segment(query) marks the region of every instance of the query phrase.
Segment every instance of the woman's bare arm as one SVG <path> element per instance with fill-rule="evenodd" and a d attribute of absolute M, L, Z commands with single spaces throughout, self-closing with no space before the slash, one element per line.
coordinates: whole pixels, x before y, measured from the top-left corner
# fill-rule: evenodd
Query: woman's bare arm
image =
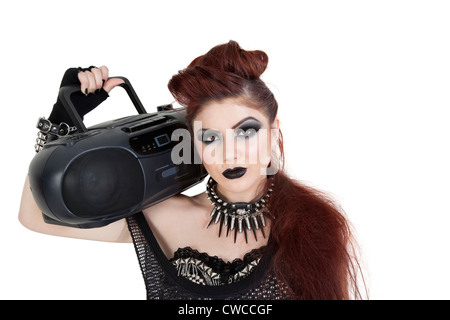
<path fill-rule="evenodd" d="M 24 185 L 19 212 L 19 222 L 25 227 L 33 231 L 46 234 L 65 237 L 92 240 L 114 242 L 131 242 L 132 240 L 127 225 L 126 220 L 122 219 L 100 228 L 84 229 L 68 227 L 50 224 L 45 223 L 43 219 L 42 214 L 35 201 L 31 192 L 28 175 Z"/>
<path fill-rule="evenodd" d="M 82 229 L 49 224 L 44 221 L 42 214 L 35 201 L 32 195 L 29 183 L 29 179 L 27 175 L 23 190 L 19 213 L 19 220 L 23 226 L 31 230 L 41 233 L 65 237 L 103 241 L 116 242 L 132 242 L 125 218 L 115 222 L 104 227 L 88 229 Z M 77 76 L 79 81 L 81 91 L 86 94 L 93 93 L 97 90 L 103 89 L 108 93 L 115 87 L 121 84 L 123 80 L 116 78 L 109 78 L 109 69 L 105 66 L 98 68 L 93 67 L 88 70 L 78 72 Z"/>

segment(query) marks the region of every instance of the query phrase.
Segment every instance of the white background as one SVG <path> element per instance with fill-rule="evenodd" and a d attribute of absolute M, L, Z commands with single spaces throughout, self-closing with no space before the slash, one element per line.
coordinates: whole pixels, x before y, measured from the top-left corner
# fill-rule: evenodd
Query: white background
<path fill-rule="evenodd" d="M 19 224 L 17 217 L 23 182 L 34 153 L 35 126 L 38 116 L 48 115 L 55 100 L 61 78 L 66 69 L 73 66 L 108 65 L 112 75 L 122 75 L 129 78 L 148 111 L 173 100 L 166 87 L 169 77 L 215 45 L 234 39 L 246 49 L 261 49 L 268 53 L 270 60 L 264 79 L 272 88 L 280 104 L 280 114 L 289 173 L 294 177 L 332 194 L 341 204 L 355 227 L 363 255 L 370 299 L 449 299 L 450 273 L 449 137 L 450 77 L 450 4 L 446 1 L 248 1 L 132 1 L 42 1 L 4 1 L 0 3 L 1 60 L 1 194 L 2 204 L 0 230 L 0 299 L 145 299 L 145 289 L 132 245 L 95 242 L 52 237 L 28 231 Z M 108 101 L 85 119 L 92 124 L 117 117 L 116 113 L 132 114 L 135 110 L 118 88 Z"/>

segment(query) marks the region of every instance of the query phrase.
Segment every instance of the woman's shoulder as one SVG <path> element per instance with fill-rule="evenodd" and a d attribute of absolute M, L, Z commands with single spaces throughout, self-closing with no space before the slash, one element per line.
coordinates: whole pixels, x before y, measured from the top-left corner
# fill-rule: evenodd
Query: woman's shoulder
<path fill-rule="evenodd" d="M 194 243 L 198 235 L 198 230 L 202 230 L 205 223 L 206 212 L 208 209 L 207 202 L 203 201 L 207 198 L 201 194 L 192 197 L 180 194 L 165 200 L 146 209 L 143 212 L 148 223 L 151 228 L 153 233 L 162 249 L 169 259 L 177 249 Z"/>
<path fill-rule="evenodd" d="M 147 219 L 151 221 L 160 219 L 169 220 L 179 217 L 181 214 L 184 218 L 188 216 L 192 218 L 199 213 L 207 209 L 208 205 L 206 194 L 202 193 L 193 196 L 189 196 L 182 194 L 175 195 L 148 208 L 143 211 Z"/>
<path fill-rule="evenodd" d="M 202 205 L 203 194 L 199 194 L 194 196 L 189 196 L 182 194 L 177 194 L 146 209 L 145 211 L 151 212 L 152 214 L 161 211 L 171 210 L 176 211 L 180 209 L 185 209 L 183 210 L 194 208 Z"/>

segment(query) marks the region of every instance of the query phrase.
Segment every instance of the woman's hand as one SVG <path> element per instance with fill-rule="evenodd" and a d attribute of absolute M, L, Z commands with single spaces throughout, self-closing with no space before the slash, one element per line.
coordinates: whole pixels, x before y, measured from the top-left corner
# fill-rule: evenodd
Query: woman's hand
<path fill-rule="evenodd" d="M 98 68 L 93 67 L 83 70 L 78 73 L 78 79 L 81 85 L 81 92 L 86 95 L 98 93 L 102 88 L 108 93 L 115 87 L 123 83 L 123 80 L 115 78 L 109 79 L 109 70 L 106 66 L 102 66 Z"/>
<path fill-rule="evenodd" d="M 60 88 L 61 87 L 72 85 L 80 85 L 80 91 L 72 94 L 71 98 L 72 102 L 79 114 L 82 118 L 109 97 L 109 92 L 115 87 L 123 83 L 122 79 L 115 78 L 109 79 L 109 71 L 107 67 L 103 66 L 99 68 L 92 66 L 88 68 L 71 68 L 66 71 L 61 82 Z M 62 103 L 58 97 L 56 102 L 49 117 L 49 120 L 54 123 L 66 122 L 69 126 L 73 125 L 72 120 L 65 109 Z"/>

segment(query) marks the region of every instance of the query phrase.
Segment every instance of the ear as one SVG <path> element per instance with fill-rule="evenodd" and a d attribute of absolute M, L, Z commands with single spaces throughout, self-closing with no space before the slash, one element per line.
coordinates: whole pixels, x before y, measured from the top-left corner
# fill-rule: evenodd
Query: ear
<path fill-rule="evenodd" d="M 276 117 L 272 124 L 271 129 L 271 145 L 272 149 L 278 146 L 278 142 L 280 135 L 280 121 L 278 117 Z"/>

